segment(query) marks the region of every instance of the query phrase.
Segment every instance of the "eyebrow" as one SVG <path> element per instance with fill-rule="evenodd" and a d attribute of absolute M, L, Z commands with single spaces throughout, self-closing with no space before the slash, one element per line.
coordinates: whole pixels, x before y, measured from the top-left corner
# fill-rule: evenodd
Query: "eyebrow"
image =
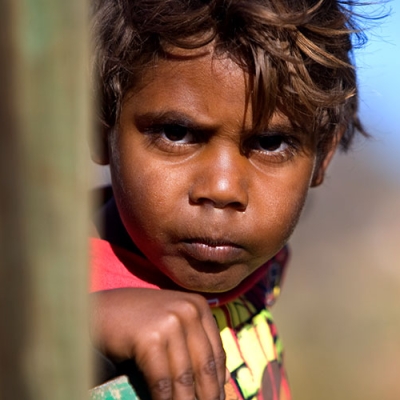
<path fill-rule="evenodd" d="M 135 122 L 138 127 L 145 127 L 151 125 L 180 125 L 192 130 L 203 131 L 208 132 L 216 130 L 218 126 L 209 123 L 196 121 L 194 118 L 185 113 L 171 110 L 172 111 L 160 111 L 148 112 L 141 114 L 135 115 Z"/>
<path fill-rule="evenodd" d="M 277 132 L 288 133 L 292 134 L 297 132 L 296 131 L 292 125 L 288 122 L 277 122 L 269 121 L 267 131 L 272 131 L 272 132 L 276 131 Z"/>
<path fill-rule="evenodd" d="M 183 112 L 172 110 L 168 110 L 164 111 L 152 111 L 139 114 L 134 116 L 135 122 L 139 129 L 144 129 L 150 126 L 175 125 L 180 125 L 192 131 L 201 132 L 207 134 L 211 134 L 217 130 L 218 130 L 218 125 L 205 122 L 198 122 L 191 116 Z M 300 134 L 288 121 L 282 122 L 283 121 L 275 122 L 270 119 L 268 126 L 263 130 L 258 132 L 251 128 L 243 128 L 241 134 L 244 137 L 250 137 L 255 134 L 259 134 L 259 135 L 271 133 Z"/>

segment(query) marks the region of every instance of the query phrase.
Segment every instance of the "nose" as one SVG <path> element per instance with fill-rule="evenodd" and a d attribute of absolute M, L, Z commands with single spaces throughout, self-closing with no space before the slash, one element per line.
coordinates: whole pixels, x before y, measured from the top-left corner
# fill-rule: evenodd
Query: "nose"
<path fill-rule="evenodd" d="M 248 181 L 249 177 L 247 167 L 248 161 L 245 155 L 241 154 L 239 150 L 233 146 L 230 148 L 223 148 L 217 146 L 205 152 L 196 160 L 195 175 L 189 193 L 189 198 L 191 203 L 197 205 L 211 205 L 212 207 L 221 209 L 228 208 L 234 209 L 238 211 L 245 211 L 248 205 Z"/>

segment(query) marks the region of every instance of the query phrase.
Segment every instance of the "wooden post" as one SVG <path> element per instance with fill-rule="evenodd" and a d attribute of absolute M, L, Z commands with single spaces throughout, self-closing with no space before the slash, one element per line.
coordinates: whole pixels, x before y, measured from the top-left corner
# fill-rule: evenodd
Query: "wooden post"
<path fill-rule="evenodd" d="M 88 66 L 88 2 L 83 0 L 0 0 L 0 130 L 0 398 L 24 400 L 77 400 L 86 398 L 89 385 L 89 356 L 86 295 L 87 291 L 88 165 L 87 139 L 90 128 L 90 112 Z"/>

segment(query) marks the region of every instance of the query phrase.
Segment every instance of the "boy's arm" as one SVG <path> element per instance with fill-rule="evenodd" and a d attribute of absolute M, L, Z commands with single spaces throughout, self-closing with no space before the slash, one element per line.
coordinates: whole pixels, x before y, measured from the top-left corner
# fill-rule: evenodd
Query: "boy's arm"
<path fill-rule="evenodd" d="M 117 289 L 92 294 L 91 334 L 94 344 L 101 352 L 114 361 L 118 362 L 133 359 L 143 373 L 153 400 L 175 399 L 173 400 L 185 399 L 214 400 L 224 398 L 225 368 L 225 355 L 222 345 L 219 331 L 205 299 L 201 295 L 164 290 L 140 289 Z"/>

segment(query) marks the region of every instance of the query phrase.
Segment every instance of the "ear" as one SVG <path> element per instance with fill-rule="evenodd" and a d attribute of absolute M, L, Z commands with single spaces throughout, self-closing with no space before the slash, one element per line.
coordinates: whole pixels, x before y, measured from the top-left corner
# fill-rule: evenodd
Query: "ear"
<path fill-rule="evenodd" d="M 325 177 L 325 173 L 336 151 L 342 137 L 345 131 L 345 128 L 341 128 L 337 133 L 334 138 L 327 153 L 323 157 L 323 158 L 317 161 L 317 165 L 311 183 L 311 187 L 315 187 L 320 186 L 323 182 Z"/>
<path fill-rule="evenodd" d="M 94 134 L 94 138 L 92 138 L 90 148 L 91 158 L 94 163 L 101 165 L 108 165 L 109 163 L 108 139 L 110 129 L 100 125 Z"/>

